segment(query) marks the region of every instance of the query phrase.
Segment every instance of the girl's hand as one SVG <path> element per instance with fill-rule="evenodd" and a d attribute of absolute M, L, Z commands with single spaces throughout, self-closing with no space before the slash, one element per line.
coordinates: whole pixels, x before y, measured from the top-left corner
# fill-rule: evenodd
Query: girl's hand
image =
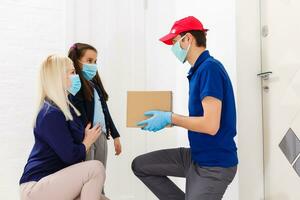
<path fill-rule="evenodd" d="M 115 154 L 116 156 L 117 154 L 117 156 L 121 154 L 122 150 L 120 139 L 121 138 L 115 138 L 114 140 Z"/>
<path fill-rule="evenodd" d="M 102 133 L 101 128 L 99 124 L 95 125 L 92 129 L 90 123 L 86 126 L 85 131 L 85 135 L 84 139 L 82 143 L 86 146 L 86 151 L 88 151 L 93 143 L 97 140 L 101 133 Z"/>

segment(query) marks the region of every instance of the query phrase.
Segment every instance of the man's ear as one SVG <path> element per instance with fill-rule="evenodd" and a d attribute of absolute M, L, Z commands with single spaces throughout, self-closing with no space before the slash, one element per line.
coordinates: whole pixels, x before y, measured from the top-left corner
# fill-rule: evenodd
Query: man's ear
<path fill-rule="evenodd" d="M 194 38 L 192 34 L 191 33 L 187 33 L 186 37 L 188 42 L 191 44 Z"/>

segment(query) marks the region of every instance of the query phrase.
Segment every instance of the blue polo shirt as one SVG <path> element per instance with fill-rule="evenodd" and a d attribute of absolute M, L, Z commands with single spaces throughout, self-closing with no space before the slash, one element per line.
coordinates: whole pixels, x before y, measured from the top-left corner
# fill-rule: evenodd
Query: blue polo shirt
<path fill-rule="evenodd" d="M 100 98 L 97 91 L 96 90 L 95 88 L 94 91 L 94 115 L 93 126 L 94 126 L 99 123 L 101 127 L 103 132 L 105 133 L 108 131 L 106 130 L 105 117 L 103 111 L 103 110 Z"/>
<path fill-rule="evenodd" d="M 219 130 L 215 136 L 199 132 L 188 131 L 189 140 L 192 154 L 192 160 L 200 166 L 219 167 L 230 167 L 238 165 L 237 148 L 234 139 L 236 135 L 236 112 L 233 88 L 229 77 L 223 65 L 217 60 L 210 56 L 209 51 L 204 51 L 199 57 L 194 65 L 190 70 L 188 75 L 189 83 L 189 116 L 203 116 L 204 112 L 203 111 L 202 100 L 208 96 L 216 98 L 222 101 L 221 121 Z"/>

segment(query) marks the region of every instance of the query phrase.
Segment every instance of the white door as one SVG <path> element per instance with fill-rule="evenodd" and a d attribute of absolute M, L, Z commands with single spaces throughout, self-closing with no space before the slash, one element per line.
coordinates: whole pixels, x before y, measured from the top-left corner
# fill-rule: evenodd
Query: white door
<path fill-rule="evenodd" d="M 300 36 L 300 0 L 261 0 L 262 32 L 262 73 L 263 71 L 262 79 L 264 134 L 264 162 L 265 184 L 265 200 L 300 200 L 300 161 L 299 157 L 300 149 L 300 143 L 298 138 L 300 138 Z"/>

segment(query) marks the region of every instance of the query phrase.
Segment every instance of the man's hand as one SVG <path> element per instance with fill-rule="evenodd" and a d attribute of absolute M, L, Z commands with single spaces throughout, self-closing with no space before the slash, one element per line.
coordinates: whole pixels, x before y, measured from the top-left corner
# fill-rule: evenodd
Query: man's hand
<path fill-rule="evenodd" d="M 143 126 L 142 129 L 143 130 L 149 131 L 156 132 L 166 127 L 166 126 L 171 124 L 172 122 L 171 117 L 172 119 L 172 113 L 170 112 L 159 111 L 153 110 L 154 111 L 149 111 L 144 113 L 145 116 L 152 116 L 152 117 L 146 120 L 142 121 L 137 124 L 139 126 Z"/>

